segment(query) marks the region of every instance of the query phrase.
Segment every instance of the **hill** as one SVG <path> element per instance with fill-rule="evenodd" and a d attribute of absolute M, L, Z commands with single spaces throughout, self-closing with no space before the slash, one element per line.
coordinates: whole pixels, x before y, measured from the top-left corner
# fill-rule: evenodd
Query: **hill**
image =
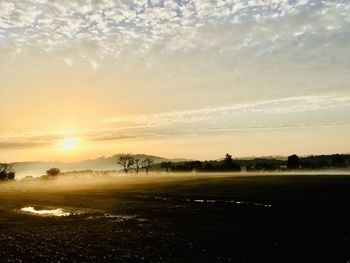
<path fill-rule="evenodd" d="M 57 167 L 63 172 L 73 171 L 88 170 L 100 171 L 113 170 L 120 170 L 122 167 L 116 162 L 120 154 L 118 154 L 108 157 L 103 156 L 103 157 L 75 162 L 45 162 L 41 161 L 29 162 L 16 162 L 14 166 L 16 173 L 16 178 L 22 178 L 27 176 L 31 176 L 35 177 L 40 176 L 45 174 L 47 170 L 53 167 Z M 141 159 L 148 157 L 152 158 L 155 164 L 160 163 L 164 161 L 168 161 L 175 162 L 184 161 L 184 159 L 169 159 L 161 157 L 143 154 L 135 154 L 134 156 Z"/>

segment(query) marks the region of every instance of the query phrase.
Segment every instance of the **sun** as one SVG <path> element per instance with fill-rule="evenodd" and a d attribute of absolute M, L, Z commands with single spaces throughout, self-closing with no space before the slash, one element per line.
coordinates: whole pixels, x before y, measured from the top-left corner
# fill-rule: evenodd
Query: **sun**
<path fill-rule="evenodd" d="M 70 139 L 66 139 L 59 142 L 60 147 L 65 151 L 72 151 L 76 150 L 77 146 L 77 144 L 80 140 L 80 138 L 68 138 Z"/>

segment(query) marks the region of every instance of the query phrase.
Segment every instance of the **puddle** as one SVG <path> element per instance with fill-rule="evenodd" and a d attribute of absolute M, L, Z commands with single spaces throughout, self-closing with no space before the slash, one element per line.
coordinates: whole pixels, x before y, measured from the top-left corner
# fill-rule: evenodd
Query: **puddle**
<path fill-rule="evenodd" d="M 258 203 L 242 201 L 228 200 L 218 200 L 208 199 L 210 200 L 202 199 L 193 199 L 195 200 L 190 199 L 186 199 L 187 202 L 204 203 L 227 203 L 241 205 L 262 206 L 260 207 L 272 207 L 272 205 L 268 204 Z"/>
<path fill-rule="evenodd" d="M 225 203 L 233 203 L 241 205 L 248 205 L 255 206 L 268 207 L 272 207 L 272 205 L 268 204 L 258 203 L 250 202 L 240 201 L 228 200 L 230 201 L 225 201 Z"/>
<path fill-rule="evenodd" d="M 145 222 L 148 220 L 140 218 L 136 215 L 124 215 L 98 212 L 94 211 L 88 211 L 69 209 L 55 208 L 57 209 L 37 209 L 31 206 L 20 208 L 20 212 L 40 216 L 65 217 L 72 216 L 80 216 L 79 219 L 92 220 L 99 220 L 103 219 L 118 222 L 132 221 Z"/>
<path fill-rule="evenodd" d="M 144 222 L 147 220 L 140 218 L 139 218 L 135 215 L 118 215 L 106 213 L 105 214 L 93 216 L 90 216 L 85 219 L 89 220 L 104 219 L 108 219 L 112 220 L 116 222 L 123 222 L 131 220 L 135 220 L 140 222 Z"/>
<path fill-rule="evenodd" d="M 272 207 L 272 205 L 268 204 L 258 203 L 242 201 L 230 200 L 225 200 L 207 199 L 186 199 L 186 202 L 203 203 L 223 203 L 241 205 L 259 206 L 262 207 Z"/>
<path fill-rule="evenodd" d="M 38 210 L 33 207 L 32 207 L 28 206 L 30 207 L 25 207 L 21 208 L 21 211 L 37 215 L 48 216 L 55 216 L 59 217 L 70 216 L 71 214 L 70 212 L 64 211 L 64 210 L 60 208 L 48 210 L 44 209 L 45 210 Z"/>
<path fill-rule="evenodd" d="M 271 204 L 267 204 L 251 202 L 244 201 L 230 200 L 209 199 L 192 199 L 188 198 L 183 200 L 183 199 L 167 197 L 155 196 L 138 196 L 136 197 L 143 198 L 147 198 L 156 200 L 167 201 L 178 201 L 196 203 L 208 203 L 213 204 L 217 203 L 219 204 L 223 204 L 244 205 L 252 206 L 267 207 L 272 207 L 272 205 Z"/>

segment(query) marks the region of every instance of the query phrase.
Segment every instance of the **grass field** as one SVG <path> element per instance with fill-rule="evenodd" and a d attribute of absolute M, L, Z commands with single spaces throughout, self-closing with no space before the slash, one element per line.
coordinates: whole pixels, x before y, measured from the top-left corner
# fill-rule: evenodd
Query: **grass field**
<path fill-rule="evenodd" d="M 77 176 L 70 178 L 26 181 L 0 184 L 0 262 L 346 262 L 350 260 L 350 215 L 349 211 L 350 191 L 350 175 L 325 175 L 237 176 L 215 174 L 217 175 L 168 175 L 92 177 Z M 41 216 L 22 211 L 21 208 L 31 206 L 37 209 L 54 209 L 61 208 L 72 215 L 63 217 Z"/>

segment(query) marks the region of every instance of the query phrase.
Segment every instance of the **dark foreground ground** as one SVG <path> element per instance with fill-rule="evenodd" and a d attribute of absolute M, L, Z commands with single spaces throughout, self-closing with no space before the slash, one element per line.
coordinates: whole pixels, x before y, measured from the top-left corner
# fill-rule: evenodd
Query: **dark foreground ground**
<path fill-rule="evenodd" d="M 78 190 L 65 189 L 47 190 L 31 188 L 18 189 L 10 187 L 0 188 L 0 262 L 345 262 L 350 261 L 350 176 L 277 176 L 202 178 L 187 178 L 183 177 L 172 180 L 149 180 L 143 184 L 129 183 L 122 186 L 110 182 L 95 188 L 89 187 Z M 62 208 L 76 214 L 68 217 L 44 217 L 24 213 L 19 209 L 26 206 L 33 206 L 38 209 Z"/>

